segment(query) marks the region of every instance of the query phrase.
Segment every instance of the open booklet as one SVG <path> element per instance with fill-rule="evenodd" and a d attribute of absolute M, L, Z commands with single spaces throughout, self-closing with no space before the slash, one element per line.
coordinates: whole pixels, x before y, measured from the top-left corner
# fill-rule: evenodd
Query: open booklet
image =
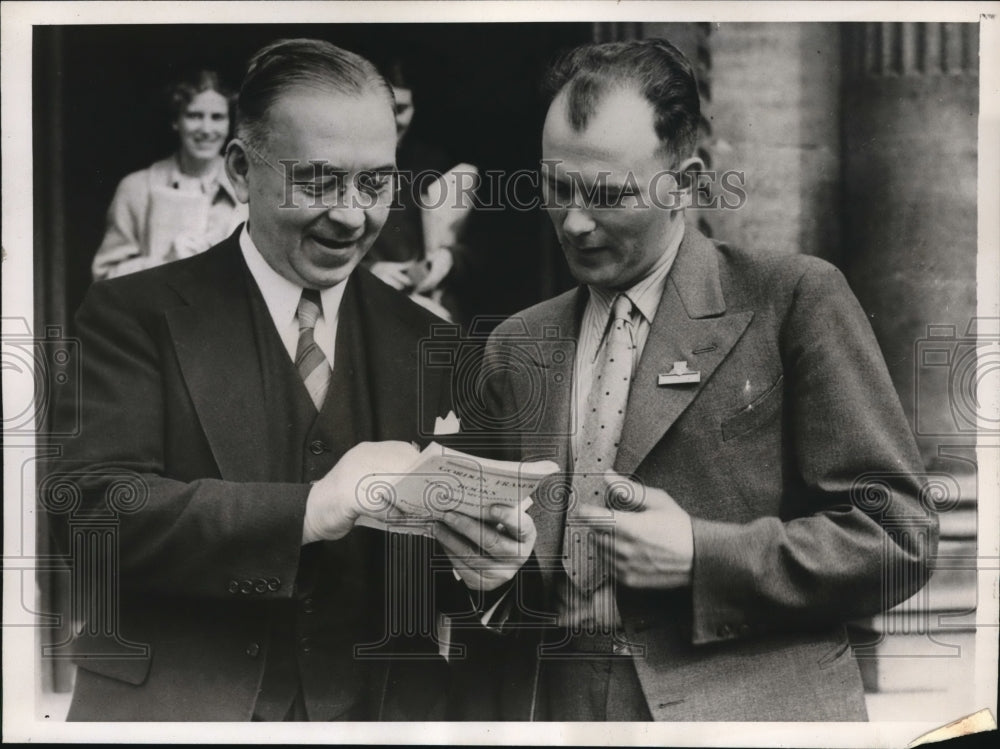
<path fill-rule="evenodd" d="M 433 522 L 447 512 L 460 512 L 486 523 L 493 523 L 488 514 L 490 506 L 498 504 L 526 509 L 531 505 L 531 496 L 542 479 L 559 471 L 558 465 L 552 461 L 518 462 L 480 458 L 431 442 L 421 453 L 413 465 L 405 474 L 389 476 L 372 475 L 363 479 L 358 488 L 357 498 L 367 509 L 378 513 L 378 519 L 362 514 L 356 524 L 387 531 L 431 536 Z"/>

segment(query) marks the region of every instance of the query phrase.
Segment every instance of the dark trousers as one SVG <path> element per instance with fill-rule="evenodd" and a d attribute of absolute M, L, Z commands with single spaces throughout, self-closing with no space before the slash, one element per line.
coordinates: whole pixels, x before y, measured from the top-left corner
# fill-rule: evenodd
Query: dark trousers
<path fill-rule="evenodd" d="M 298 691 L 287 712 L 281 720 L 284 722 L 305 722 L 309 720 L 307 711 L 301 690 Z M 255 722 L 266 721 L 272 721 L 276 719 L 259 713 L 260 707 L 256 707 L 251 720 Z"/>
<path fill-rule="evenodd" d="M 296 693 L 291 705 L 283 717 L 279 719 L 271 717 L 266 714 L 261 714 L 260 706 L 255 707 L 252 717 L 252 722 L 273 721 L 280 720 L 280 722 L 306 722 L 310 720 L 301 689 Z M 369 719 L 363 706 L 355 706 L 336 718 L 337 721 L 361 721 Z"/>
<path fill-rule="evenodd" d="M 585 649 L 577 651 L 570 643 L 570 648 L 561 648 L 558 657 L 542 657 L 540 667 L 539 692 L 535 720 L 546 721 L 648 721 L 652 720 L 631 655 L 595 652 L 591 642 Z"/>

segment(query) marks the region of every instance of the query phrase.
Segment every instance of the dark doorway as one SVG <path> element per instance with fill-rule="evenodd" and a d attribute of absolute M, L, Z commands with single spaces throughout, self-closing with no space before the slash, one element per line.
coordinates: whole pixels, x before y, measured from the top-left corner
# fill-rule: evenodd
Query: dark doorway
<path fill-rule="evenodd" d="M 90 283 L 89 266 L 103 235 L 105 212 L 120 178 L 170 153 L 175 141 L 159 99 L 161 90 L 178 72 L 197 67 L 215 68 L 237 86 L 250 54 L 274 39 L 301 36 L 327 39 L 381 63 L 397 55 L 405 61 L 418 104 L 412 133 L 445 151 L 454 162 L 467 161 L 484 170 L 538 169 L 540 125 L 544 114 L 539 94 L 539 79 L 546 63 L 560 50 L 591 38 L 591 24 L 345 24 L 341 25 L 160 25 L 35 27 L 34 116 L 36 275 L 39 323 L 67 325 Z M 472 314 L 507 314 L 553 293 L 567 283 L 539 210 L 477 212 L 470 226 L 470 240 L 477 262 L 474 274 L 485 282 L 471 285 L 465 302 Z"/>

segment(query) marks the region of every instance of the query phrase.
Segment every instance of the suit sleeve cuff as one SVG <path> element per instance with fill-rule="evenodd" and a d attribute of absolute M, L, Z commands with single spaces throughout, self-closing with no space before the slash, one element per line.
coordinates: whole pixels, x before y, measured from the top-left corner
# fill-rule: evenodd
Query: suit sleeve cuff
<path fill-rule="evenodd" d="M 740 601 L 753 589 L 753 580 L 748 578 L 747 562 L 741 557 L 747 553 L 745 541 L 740 538 L 743 525 L 692 518 L 692 528 L 694 539 L 694 560 L 692 574 L 692 644 L 700 645 L 743 638 L 757 633 L 757 626 L 748 618 L 747 609 Z"/>

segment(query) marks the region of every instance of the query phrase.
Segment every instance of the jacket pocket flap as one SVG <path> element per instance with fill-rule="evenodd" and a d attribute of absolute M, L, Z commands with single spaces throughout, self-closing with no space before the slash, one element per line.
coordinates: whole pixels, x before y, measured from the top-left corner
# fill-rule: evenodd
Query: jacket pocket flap
<path fill-rule="evenodd" d="M 727 441 L 740 436 L 764 424 L 780 410 L 783 398 L 783 374 L 776 382 L 750 404 L 736 413 L 722 420 L 721 426 L 723 434 L 723 440 Z"/>

